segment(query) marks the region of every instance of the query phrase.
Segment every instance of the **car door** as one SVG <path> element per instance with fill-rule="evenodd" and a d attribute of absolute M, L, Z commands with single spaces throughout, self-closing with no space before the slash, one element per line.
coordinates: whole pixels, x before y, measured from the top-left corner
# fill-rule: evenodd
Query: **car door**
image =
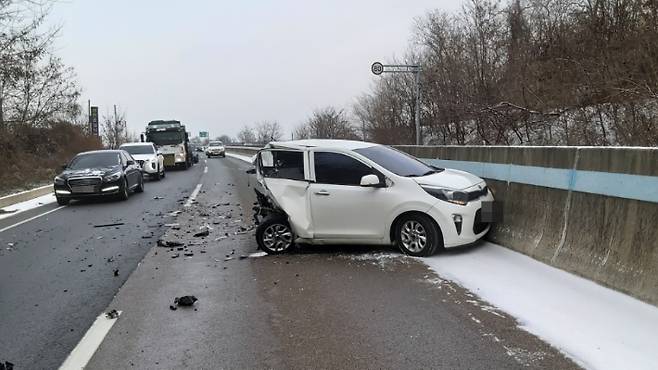
<path fill-rule="evenodd" d="M 304 238 L 311 237 L 310 228 L 310 219 L 307 190 L 310 182 L 308 178 L 308 152 L 304 151 L 275 149 L 266 149 L 260 151 L 257 158 L 258 177 L 275 203 L 288 215 L 290 223 L 297 236 Z"/>
<path fill-rule="evenodd" d="M 131 155 L 126 152 L 121 152 L 122 161 L 124 169 L 128 183 L 129 189 L 137 185 L 139 180 L 137 176 L 138 176 L 139 172 L 136 167 L 137 163 Z M 133 163 L 128 164 L 130 160 Z"/>
<path fill-rule="evenodd" d="M 370 166 L 356 158 L 342 153 L 327 151 L 314 151 L 311 156 L 314 170 L 314 181 L 309 188 L 311 212 L 315 239 L 343 239 L 356 241 L 377 240 L 385 238 L 385 221 L 395 206 L 386 198 L 389 191 L 387 187 L 360 187 L 360 180 L 364 175 L 374 174 L 379 177 L 381 183 L 385 185 L 385 179 L 383 175 Z"/>

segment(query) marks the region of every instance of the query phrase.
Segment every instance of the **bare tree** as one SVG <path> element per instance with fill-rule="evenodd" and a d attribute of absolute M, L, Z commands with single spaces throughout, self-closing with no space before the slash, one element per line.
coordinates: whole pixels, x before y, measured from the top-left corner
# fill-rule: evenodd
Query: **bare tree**
<path fill-rule="evenodd" d="M 112 149 L 116 149 L 121 145 L 127 142 L 129 138 L 125 116 L 125 113 L 118 110 L 117 111 L 116 106 L 113 114 L 107 113 L 102 116 L 102 138 L 107 148 Z"/>
<path fill-rule="evenodd" d="M 343 110 L 339 110 L 334 107 L 329 106 L 324 108 L 315 110 L 310 118 L 303 124 L 295 129 L 294 136 L 298 139 L 310 138 L 325 139 L 357 139 L 356 130 L 347 118 Z"/>
<path fill-rule="evenodd" d="M 237 136 L 238 141 L 244 144 L 251 144 L 256 143 L 256 136 L 254 133 L 253 129 L 251 128 L 247 125 L 245 125 L 240 131 Z"/>
<path fill-rule="evenodd" d="M 271 141 L 276 141 L 280 140 L 283 135 L 282 130 L 278 122 L 274 121 L 262 121 L 255 125 L 256 138 L 256 142 L 262 144 L 267 143 Z"/>
<path fill-rule="evenodd" d="M 234 141 L 230 136 L 226 135 L 222 135 L 216 138 L 216 139 L 224 144 L 230 144 Z"/>

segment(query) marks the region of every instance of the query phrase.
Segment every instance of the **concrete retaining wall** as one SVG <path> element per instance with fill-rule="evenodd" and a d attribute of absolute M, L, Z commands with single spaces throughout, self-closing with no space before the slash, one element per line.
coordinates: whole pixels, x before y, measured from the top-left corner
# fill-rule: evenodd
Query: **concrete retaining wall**
<path fill-rule="evenodd" d="M 50 185 L 45 186 L 26 191 L 6 196 L 0 198 L 0 208 L 8 207 L 14 204 L 22 202 L 36 198 L 47 194 L 53 192 L 53 187 L 54 186 Z"/>
<path fill-rule="evenodd" d="M 494 227 L 488 238 L 495 242 L 562 269 L 572 272 L 658 306 L 658 148 L 548 147 L 501 147 L 451 146 L 434 147 L 398 146 L 398 148 L 427 161 L 441 166 L 467 170 L 486 178 L 498 200 L 504 201 L 504 221 Z"/>

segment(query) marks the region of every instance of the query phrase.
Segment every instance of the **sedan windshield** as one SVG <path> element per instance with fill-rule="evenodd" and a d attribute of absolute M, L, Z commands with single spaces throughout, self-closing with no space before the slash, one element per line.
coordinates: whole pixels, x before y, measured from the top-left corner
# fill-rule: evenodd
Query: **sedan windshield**
<path fill-rule="evenodd" d="M 438 169 L 427 165 L 415 158 L 387 146 L 377 145 L 368 148 L 356 149 L 354 151 L 362 155 L 395 174 L 406 177 L 416 177 L 423 176 L 442 171 L 442 169 Z"/>
<path fill-rule="evenodd" d="M 94 153 L 82 154 L 75 157 L 68 166 L 69 169 L 77 170 L 91 168 L 101 168 L 115 166 L 119 165 L 120 161 L 118 153 L 114 152 L 108 152 L 104 153 Z"/>
<path fill-rule="evenodd" d="M 223 146 L 223 143 L 221 142 L 210 142 L 209 145 L 211 147 L 216 147 Z"/>
<path fill-rule="evenodd" d="M 139 145 L 134 146 L 130 145 L 132 146 L 123 146 L 119 149 L 125 150 L 132 155 L 147 154 L 153 154 L 154 150 L 152 145 Z"/>

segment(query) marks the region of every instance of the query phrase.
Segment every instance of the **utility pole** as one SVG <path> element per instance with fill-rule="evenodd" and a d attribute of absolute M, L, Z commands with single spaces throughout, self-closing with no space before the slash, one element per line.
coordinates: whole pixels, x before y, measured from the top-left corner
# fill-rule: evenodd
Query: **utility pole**
<path fill-rule="evenodd" d="M 371 70 L 374 75 L 380 75 L 383 73 L 414 73 L 415 91 L 416 98 L 415 111 L 415 133 L 416 145 L 422 145 L 421 138 L 420 111 L 421 94 L 420 83 L 420 74 L 422 70 L 421 66 L 419 64 L 413 65 L 384 65 L 379 62 L 372 63 Z"/>

